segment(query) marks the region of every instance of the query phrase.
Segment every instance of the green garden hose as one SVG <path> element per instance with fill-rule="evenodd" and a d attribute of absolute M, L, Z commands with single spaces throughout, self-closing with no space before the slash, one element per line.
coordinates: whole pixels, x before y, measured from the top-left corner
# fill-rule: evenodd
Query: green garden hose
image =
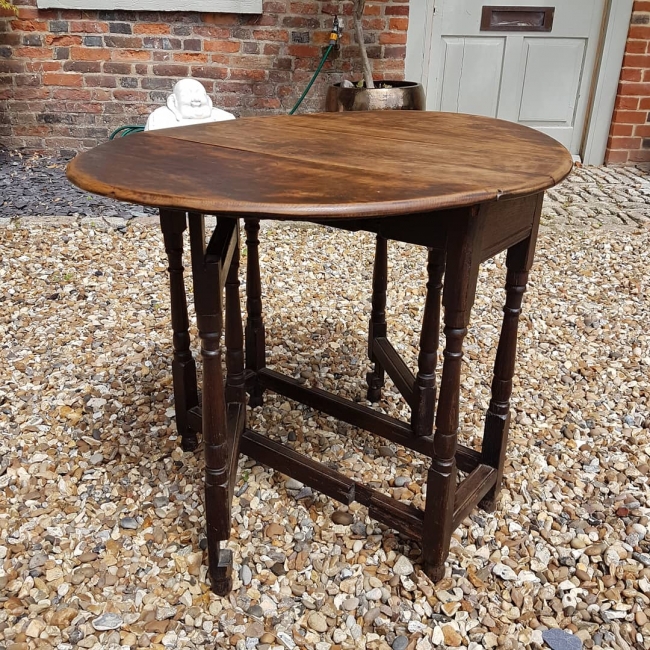
<path fill-rule="evenodd" d="M 316 70 L 309 83 L 300 97 L 297 102 L 291 110 L 289 114 L 293 115 L 300 105 L 308 93 L 324 65 L 326 60 L 333 48 L 335 44 L 330 43 L 323 56 L 317 69 Z"/>
<path fill-rule="evenodd" d="M 122 137 L 132 134 L 130 133 L 140 132 L 144 130 L 144 126 L 134 125 L 126 125 L 118 128 L 110 134 L 109 139 L 111 140 L 118 136 Z"/>

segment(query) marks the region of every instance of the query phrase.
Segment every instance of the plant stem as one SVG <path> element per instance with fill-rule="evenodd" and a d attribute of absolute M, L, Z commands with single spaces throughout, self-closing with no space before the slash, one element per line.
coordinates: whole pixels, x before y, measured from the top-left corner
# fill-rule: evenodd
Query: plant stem
<path fill-rule="evenodd" d="M 363 30 L 360 17 L 357 17 L 356 12 L 353 17 L 356 35 L 360 50 L 362 62 L 364 79 L 366 87 L 371 89 L 375 88 L 373 79 L 372 70 L 367 54 L 364 39 Z"/>

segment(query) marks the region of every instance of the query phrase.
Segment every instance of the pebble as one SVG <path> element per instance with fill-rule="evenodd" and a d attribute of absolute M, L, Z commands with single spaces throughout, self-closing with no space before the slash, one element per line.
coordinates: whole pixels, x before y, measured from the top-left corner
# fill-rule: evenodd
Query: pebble
<path fill-rule="evenodd" d="M 444 625 L 442 628 L 444 642 L 447 646 L 452 647 L 460 647 L 462 643 L 462 636 L 450 625 Z"/>
<path fill-rule="evenodd" d="M 264 633 L 264 627 L 262 623 L 256 621 L 249 624 L 246 628 L 244 633 L 246 637 L 257 638 L 257 639 L 261 638 Z"/>
<path fill-rule="evenodd" d="M 381 599 L 382 595 L 382 590 L 379 588 L 375 588 L 370 590 L 365 594 L 367 599 L 370 601 L 376 601 Z"/>
<path fill-rule="evenodd" d="M 412 574 L 414 570 L 413 566 L 409 560 L 405 556 L 401 555 L 398 558 L 393 567 L 393 573 L 398 576 L 408 576 Z"/>
<path fill-rule="evenodd" d="M 307 619 L 307 623 L 310 628 L 315 631 L 322 633 L 327 631 L 328 627 L 327 620 L 323 615 L 318 612 L 311 612 Z"/>
<path fill-rule="evenodd" d="M 120 527 L 124 529 L 135 530 L 138 528 L 138 523 L 136 519 L 131 517 L 127 517 L 120 520 Z"/>
<path fill-rule="evenodd" d="M 118 614 L 109 612 L 103 614 L 92 621 L 93 628 L 98 631 L 113 630 L 120 628 L 124 622 L 123 618 Z"/>
<path fill-rule="evenodd" d="M 493 567 L 493 573 L 504 580 L 508 581 L 512 581 L 517 579 L 517 575 L 512 568 L 504 564 L 498 563 Z"/>
<path fill-rule="evenodd" d="M 357 609 L 359 605 L 359 598 L 354 597 L 344 600 L 342 604 L 342 608 L 347 611 L 353 611 Z"/>
<path fill-rule="evenodd" d="M 542 636 L 545 643 L 553 650 L 581 650 L 583 643 L 578 637 L 563 630 L 554 628 L 542 631 Z"/>
<path fill-rule="evenodd" d="M 391 646 L 393 650 L 406 650 L 408 643 L 408 638 L 400 635 L 401 636 L 396 636 Z"/>
<path fill-rule="evenodd" d="M 631 554 L 633 558 L 638 561 L 644 566 L 646 567 L 650 567 L 650 554 L 635 552 Z"/>
<path fill-rule="evenodd" d="M 252 578 L 252 572 L 248 565 L 242 565 L 240 572 L 240 578 L 244 586 L 248 586 L 251 582 Z"/>
<path fill-rule="evenodd" d="M 332 514 L 331 519 L 335 524 L 342 525 L 346 526 L 351 524 L 354 520 L 353 516 L 350 512 L 342 511 L 336 511 Z"/>

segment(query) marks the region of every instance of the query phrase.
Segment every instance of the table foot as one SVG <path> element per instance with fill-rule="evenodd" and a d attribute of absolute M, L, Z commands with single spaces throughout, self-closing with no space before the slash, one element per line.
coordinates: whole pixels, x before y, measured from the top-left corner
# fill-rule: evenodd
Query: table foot
<path fill-rule="evenodd" d="M 211 580 L 211 590 L 217 595 L 222 596 L 226 596 L 232 591 L 233 585 L 232 571 L 233 559 L 232 551 L 228 549 L 219 549 L 217 563 L 213 566 L 211 564 L 209 568 Z"/>
<path fill-rule="evenodd" d="M 198 438 L 196 432 L 190 430 L 186 432 L 181 434 L 181 447 L 184 452 L 192 452 L 196 450 L 199 445 Z"/>
<path fill-rule="evenodd" d="M 487 513 L 493 513 L 496 509 L 496 498 L 486 498 L 479 502 L 479 506 L 483 511 Z"/>
<path fill-rule="evenodd" d="M 445 576 L 445 564 L 444 563 L 437 565 L 425 565 L 424 570 L 425 574 L 430 578 L 432 582 L 436 583 L 442 580 Z"/>
<path fill-rule="evenodd" d="M 251 390 L 249 397 L 248 405 L 252 408 L 258 407 L 263 405 L 263 391 L 257 387 Z"/>
<path fill-rule="evenodd" d="M 368 372 L 366 376 L 366 380 L 368 384 L 367 399 L 371 402 L 379 402 L 381 398 L 381 390 L 384 384 L 384 379 L 376 374 L 376 371 L 372 372 Z"/>

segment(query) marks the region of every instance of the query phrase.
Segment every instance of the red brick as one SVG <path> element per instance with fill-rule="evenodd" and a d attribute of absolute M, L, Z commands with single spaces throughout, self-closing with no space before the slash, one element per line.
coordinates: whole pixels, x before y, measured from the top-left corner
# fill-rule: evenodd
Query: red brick
<path fill-rule="evenodd" d="M 25 63 L 25 70 L 28 72 L 53 72 L 60 71 L 62 67 L 61 62 L 57 61 L 30 61 Z"/>
<path fill-rule="evenodd" d="M 389 21 L 389 29 L 393 30 L 406 31 L 408 27 L 408 18 L 391 18 Z"/>
<path fill-rule="evenodd" d="M 646 1 L 642 1 L 639 0 L 635 1 L 633 7 L 633 11 L 638 12 L 650 12 L 650 1 L 644 0 Z"/>
<path fill-rule="evenodd" d="M 258 30 L 253 30 L 253 36 L 256 40 L 269 41 L 274 41 L 289 42 L 289 33 L 287 30 L 271 29 L 260 29 Z"/>
<path fill-rule="evenodd" d="M 170 25 L 163 23 L 135 23 L 133 26 L 133 34 L 145 34 L 150 35 L 169 34 L 171 31 Z"/>
<path fill-rule="evenodd" d="M 613 116 L 613 122 L 619 124 L 641 124 L 646 122 L 646 112 L 641 110 L 633 111 L 615 110 Z"/>
<path fill-rule="evenodd" d="M 635 110 L 639 108 L 639 104 L 640 100 L 638 97 L 618 96 L 616 100 L 615 107 L 616 109 Z"/>
<path fill-rule="evenodd" d="M 625 50 L 626 54 L 642 54 L 647 53 L 648 41 L 644 40 L 628 40 L 626 44 Z"/>
<path fill-rule="evenodd" d="M 637 163 L 644 162 L 650 162 L 650 149 L 642 149 L 644 150 L 631 151 L 629 154 L 629 161 Z"/>
<path fill-rule="evenodd" d="M 395 15 L 408 16 L 409 12 L 408 6 L 387 6 L 385 9 L 385 15 Z"/>
<path fill-rule="evenodd" d="M 266 70 L 256 70 L 234 69 L 230 69 L 229 79 L 234 80 L 242 81 L 243 80 L 253 80 L 258 81 L 265 80 L 267 76 Z"/>
<path fill-rule="evenodd" d="M 90 20 L 84 20 L 80 21 L 71 21 L 69 24 L 70 33 L 84 33 L 86 34 L 109 33 L 109 27 L 107 23 Z"/>
<path fill-rule="evenodd" d="M 291 45 L 287 48 L 289 56 L 304 57 L 310 57 L 315 58 L 319 56 L 321 51 L 319 47 L 309 45 L 297 44 L 295 45 Z"/>
<path fill-rule="evenodd" d="M 53 99 L 82 101 L 91 99 L 91 91 L 83 89 L 61 88 L 57 88 L 52 91 Z"/>
<path fill-rule="evenodd" d="M 83 75 L 75 73 L 43 73 L 43 81 L 44 85 L 61 86 L 70 86 L 79 87 L 82 85 Z"/>
<path fill-rule="evenodd" d="M 638 125 L 634 127 L 634 136 L 642 137 L 646 138 L 650 137 L 650 124 L 643 125 Z"/>
<path fill-rule="evenodd" d="M 628 35 L 628 39 L 633 39 L 650 40 L 650 25 L 631 25 Z"/>
<path fill-rule="evenodd" d="M 113 91 L 113 96 L 116 100 L 124 102 L 144 102 L 148 101 L 148 92 L 135 90 L 136 89 L 119 89 Z"/>
<path fill-rule="evenodd" d="M 605 155 L 605 165 L 612 165 L 625 164 L 628 160 L 630 156 L 630 151 L 614 151 L 608 150 Z"/>
<path fill-rule="evenodd" d="M 620 94 L 631 96 L 638 96 L 645 97 L 650 96 L 650 83 L 643 83 L 625 82 L 620 85 Z"/>
<path fill-rule="evenodd" d="M 642 70 L 630 68 L 626 68 L 622 69 L 620 78 L 622 81 L 641 82 L 643 78 Z"/>
<path fill-rule="evenodd" d="M 72 47 L 70 53 L 72 60 L 99 61 L 103 61 L 111 59 L 111 50 L 108 48 L 93 47 L 89 48 L 79 46 L 81 47 Z"/>
<path fill-rule="evenodd" d="M 646 98 L 641 98 L 639 104 L 639 109 L 646 111 L 650 110 L 650 97 Z"/>
<path fill-rule="evenodd" d="M 610 137 L 608 140 L 608 148 L 615 150 L 624 149 L 628 150 L 639 149 L 641 142 L 641 137 L 623 137 L 617 136 L 615 137 Z"/>
<path fill-rule="evenodd" d="M 48 30 L 48 26 L 46 22 L 34 20 L 19 20 L 17 19 L 10 22 L 13 31 L 36 32 L 44 32 Z"/>
<path fill-rule="evenodd" d="M 319 9 L 316 3 L 310 2 L 292 2 L 289 8 L 289 12 L 293 14 L 304 15 L 314 15 L 318 13 Z"/>
<path fill-rule="evenodd" d="M 51 59 L 53 55 L 53 49 L 48 47 L 25 47 L 21 48 L 14 49 L 14 56 L 18 58 L 43 59 Z"/>
<path fill-rule="evenodd" d="M 212 41 L 206 40 L 204 43 L 204 50 L 211 52 L 229 52 L 231 53 L 240 51 L 240 43 L 236 41 Z"/>
<path fill-rule="evenodd" d="M 632 136 L 635 126 L 631 124 L 612 124 L 610 132 L 610 135 L 615 136 Z"/>
<path fill-rule="evenodd" d="M 234 26 L 239 25 L 239 16 L 236 14 L 229 14 L 212 13 L 208 14 L 202 14 L 202 21 L 209 24 L 226 25 Z"/>
<path fill-rule="evenodd" d="M 406 33 L 398 33 L 386 32 L 379 35 L 379 42 L 382 44 L 406 44 Z"/>
<path fill-rule="evenodd" d="M 147 61 L 151 60 L 151 54 L 149 51 L 135 50 L 111 50 L 111 61 Z"/>
<path fill-rule="evenodd" d="M 182 52 L 178 53 L 173 53 L 172 58 L 174 62 L 201 63 L 207 63 L 209 59 L 209 55 L 203 53 L 195 52 Z"/>
<path fill-rule="evenodd" d="M 51 34 L 46 37 L 45 41 L 47 45 L 62 46 L 68 46 L 79 45 L 83 42 L 80 36 L 66 35 L 51 35 Z"/>
<path fill-rule="evenodd" d="M 650 68 L 650 54 L 626 54 L 624 58 L 623 65 L 624 68 Z"/>
<path fill-rule="evenodd" d="M 155 63 L 152 66 L 153 75 L 175 77 L 184 77 L 188 75 L 189 67 L 186 65 Z"/>

